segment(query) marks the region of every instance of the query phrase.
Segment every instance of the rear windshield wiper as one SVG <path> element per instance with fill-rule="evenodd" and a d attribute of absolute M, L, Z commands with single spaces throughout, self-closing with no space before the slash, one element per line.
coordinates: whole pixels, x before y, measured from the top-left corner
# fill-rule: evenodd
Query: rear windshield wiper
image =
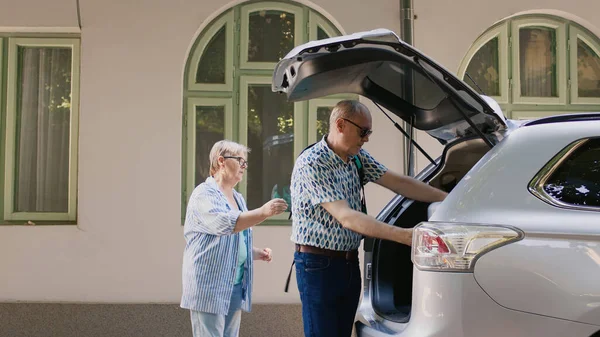
<path fill-rule="evenodd" d="M 379 104 L 373 101 L 372 101 L 380 110 L 393 124 L 418 150 L 433 164 L 435 164 L 435 160 L 423 149 L 422 149 L 420 145 L 414 141 L 412 135 L 410 135 L 395 121 L 383 110 Z"/>
<path fill-rule="evenodd" d="M 484 91 L 480 88 L 476 81 L 475 82 L 471 76 L 470 76 L 468 72 L 465 72 L 465 74 L 479 90 L 480 90 L 481 94 L 486 95 Z"/>

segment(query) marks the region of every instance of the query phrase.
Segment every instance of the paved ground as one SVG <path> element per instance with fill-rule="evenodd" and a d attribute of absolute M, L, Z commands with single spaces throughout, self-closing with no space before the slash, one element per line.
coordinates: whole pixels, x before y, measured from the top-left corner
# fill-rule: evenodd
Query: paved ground
<path fill-rule="evenodd" d="M 178 304 L 66 304 L 44 303 L 0 303 L 0 337 L 139 337 L 192 337 L 188 311 L 180 308 Z M 303 337 L 300 305 L 268 304 L 254 304 L 252 313 L 243 313 L 240 337 Z"/>

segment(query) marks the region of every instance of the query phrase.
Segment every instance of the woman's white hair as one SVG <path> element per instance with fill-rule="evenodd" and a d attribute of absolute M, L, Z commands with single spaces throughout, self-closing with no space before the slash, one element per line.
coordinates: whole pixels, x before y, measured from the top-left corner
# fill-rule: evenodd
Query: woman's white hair
<path fill-rule="evenodd" d="M 210 162 L 210 175 L 214 176 L 219 169 L 218 160 L 219 156 L 246 156 L 250 151 L 250 149 L 244 145 L 232 141 L 226 140 L 222 140 L 215 143 L 212 148 L 210 152 L 209 158 Z"/>

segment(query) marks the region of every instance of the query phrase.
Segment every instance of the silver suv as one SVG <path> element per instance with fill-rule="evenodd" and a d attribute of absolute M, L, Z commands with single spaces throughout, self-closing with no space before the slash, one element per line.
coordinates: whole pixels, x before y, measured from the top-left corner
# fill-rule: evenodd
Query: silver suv
<path fill-rule="evenodd" d="M 364 292 L 356 326 L 358 336 L 446 337 L 515 336 L 580 337 L 600 337 L 600 113 L 555 116 L 522 123 L 505 119 L 496 101 L 478 93 L 441 66 L 402 41 L 391 30 L 378 30 L 312 42 L 295 48 L 275 67 L 272 90 L 285 93 L 292 102 L 341 93 L 353 93 L 361 95 L 439 140 L 446 148 L 437 160 L 427 156 L 432 163 L 417 175 L 419 179 L 451 193 L 443 203 L 430 205 L 395 196 L 377 218 L 394 226 L 415 227 L 412 248 L 384 240 L 365 239 Z M 411 141 L 410 133 L 395 124 Z"/>

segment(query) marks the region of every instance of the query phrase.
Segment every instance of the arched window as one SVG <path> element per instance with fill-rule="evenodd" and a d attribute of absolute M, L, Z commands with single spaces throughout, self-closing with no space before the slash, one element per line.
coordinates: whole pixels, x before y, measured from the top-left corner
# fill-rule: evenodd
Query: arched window
<path fill-rule="evenodd" d="M 237 188 L 246 198 L 250 209 L 258 207 L 273 197 L 283 197 L 289 201 L 289 184 L 294 161 L 303 148 L 319 139 L 327 129 L 331 107 L 344 96 L 292 103 L 287 101 L 285 96 L 271 92 L 271 81 L 274 67 L 293 47 L 306 42 L 340 35 L 340 31 L 323 16 L 312 9 L 301 5 L 287 2 L 254 2 L 239 5 L 224 12 L 204 29 L 197 39 L 187 61 L 184 83 L 184 136 L 183 201 L 184 207 L 194 187 L 205 180 L 209 174 L 209 151 L 215 142 L 222 139 L 230 139 L 249 146 L 251 150 L 246 177 Z M 270 224 L 288 224 L 287 215 L 283 214 Z"/>
<path fill-rule="evenodd" d="M 524 119 L 540 117 L 547 115 L 592 111 L 600 111 L 600 39 L 581 25 L 561 17 L 552 15 L 533 15 L 529 14 L 510 18 L 500 22 L 489 29 L 476 40 L 461 63 L 458 75 L 473 87 L 479 87 L 486 95 L 491 96 L 498 101 L 507 117 L 517 119 Z"/>

